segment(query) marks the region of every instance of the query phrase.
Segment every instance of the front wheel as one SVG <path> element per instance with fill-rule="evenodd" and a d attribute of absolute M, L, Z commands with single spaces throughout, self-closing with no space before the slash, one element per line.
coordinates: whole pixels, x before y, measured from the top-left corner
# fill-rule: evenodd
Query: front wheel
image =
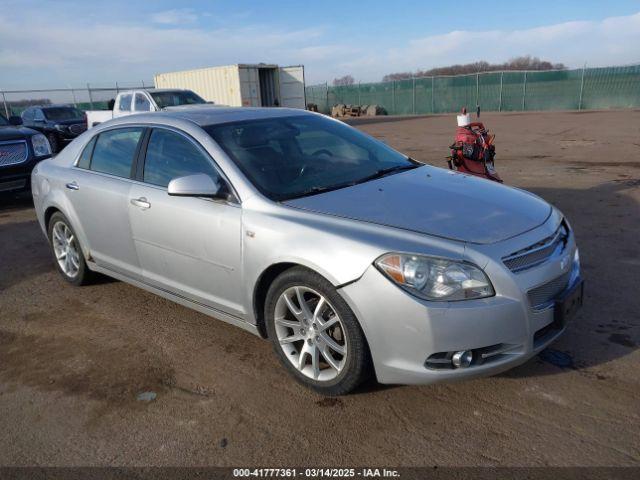
<path fill-rule="evenodd" d="M 364 335 L 352 311 L 330 282 L 314 272 L 301 267 L 297 267 L 286 271 L 275 280 L 268 291 L 265 312 L 268 335 L 280 360 L 298 381 L 325 395 L 343 395 L 353 390 L 370 375 L 370 356 Z"/>

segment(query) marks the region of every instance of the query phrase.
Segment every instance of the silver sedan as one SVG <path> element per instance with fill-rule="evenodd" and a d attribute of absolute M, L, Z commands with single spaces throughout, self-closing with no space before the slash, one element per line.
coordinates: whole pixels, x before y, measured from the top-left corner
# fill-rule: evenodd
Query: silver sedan
<path fill-rule="evenodd" d="M 299 381 L 326 395 L 346 394 L 372 374 L 381 383 L 423 384 L 495 374 L 524 362 L 557 338 L 583 301 L 578 251 L 570 225 L 558 210 L 528 192 L 416 162 L 364 133 L 321 115 L 295 110 L 218 107 L 131 116 L 107 122 L 81 135 L 55 158 L 41 162 L 32 174 L 32 190 L 38 218 L 62 277 L 74 285 L 86 284 L 97 273 L 114 277 L 269 339 L 284 367 Z"/>

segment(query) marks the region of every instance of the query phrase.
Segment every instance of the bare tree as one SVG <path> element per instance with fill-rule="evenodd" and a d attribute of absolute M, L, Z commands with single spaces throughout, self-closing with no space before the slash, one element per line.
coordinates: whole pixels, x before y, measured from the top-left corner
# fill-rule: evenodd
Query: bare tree
<path fill-rule="evenodd" d="M 345 76 L 337 78 L 336 78 L 332 81 L 333 86 L 343 86 L 352 85 L 356 82 L 355 81 L 352 75 L 345 75 Z"/>
<path fill-rule="evenodd" d="M 561 63 L 553 63 L 541 60 L 537 57 L 526 56 L 522 56 L 511 59 L 507 62 L 500 64 L 491 64 L 485 61 L 480 61 L 467 64 L 457 64 L 445 67 L 440 67 L 427 70 L 419 70 L 415 72 L 403 72 L 388 74 L 383 77 L 383 81 L 401 80 L 416 77 L 466 74 L 482 72 L 520 70 L 537 70 L 542 71 L 556 69 L 563 70 L 567 67 Z"/>

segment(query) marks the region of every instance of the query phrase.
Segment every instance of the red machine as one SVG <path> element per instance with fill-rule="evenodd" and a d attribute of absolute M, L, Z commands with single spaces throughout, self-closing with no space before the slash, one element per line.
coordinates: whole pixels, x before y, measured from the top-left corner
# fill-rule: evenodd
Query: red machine
<path fill-rule="evenodd" d="M 447 157 L 449 169 L 481 177 L 501 183 L 503 182 L 495 169 L 494 161 L 495 151 L 494 141 L 495 135 L 489 134 L 481 122 L 471 122 L 471 118 L 464 107 L 462 113 L 457 117 L 458 125 L 456 132 L 455 141 L 451 146 L 451 156 Z M 477 113 L 479 119 L 480 113 L 479 107 Z"/>

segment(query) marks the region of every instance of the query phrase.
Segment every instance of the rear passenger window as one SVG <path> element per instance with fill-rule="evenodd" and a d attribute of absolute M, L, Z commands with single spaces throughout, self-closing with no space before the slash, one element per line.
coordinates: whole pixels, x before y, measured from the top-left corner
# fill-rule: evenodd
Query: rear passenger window
<path fill-rule="evenodd" d="M 89 169 L 92 154 L 94 146 L 96 142 L 96 137 L 94 137 L 86 146 L 83 151 L 77 163 L 77 167 L 85 169 Z"/>
<path fill-rule="evenodd" d="M 90 169 L 96 171 L 126 178 L 130 177 L 132 164 L 137 147 L 143 132 L 143 128 L 123 128 L 100 133 L 97 139 L 90 164 Z"/>
<path fill-rule="evenodd" d="M 174 178 L 200 173 L 205 173 L 217 179 L 218 175 L 209 158 L 192 143 L 180 134 L 165 129 L 154 129 L 149 140 L 146 154 L 144 170 L 144 182 L 165 187 Z"/>

